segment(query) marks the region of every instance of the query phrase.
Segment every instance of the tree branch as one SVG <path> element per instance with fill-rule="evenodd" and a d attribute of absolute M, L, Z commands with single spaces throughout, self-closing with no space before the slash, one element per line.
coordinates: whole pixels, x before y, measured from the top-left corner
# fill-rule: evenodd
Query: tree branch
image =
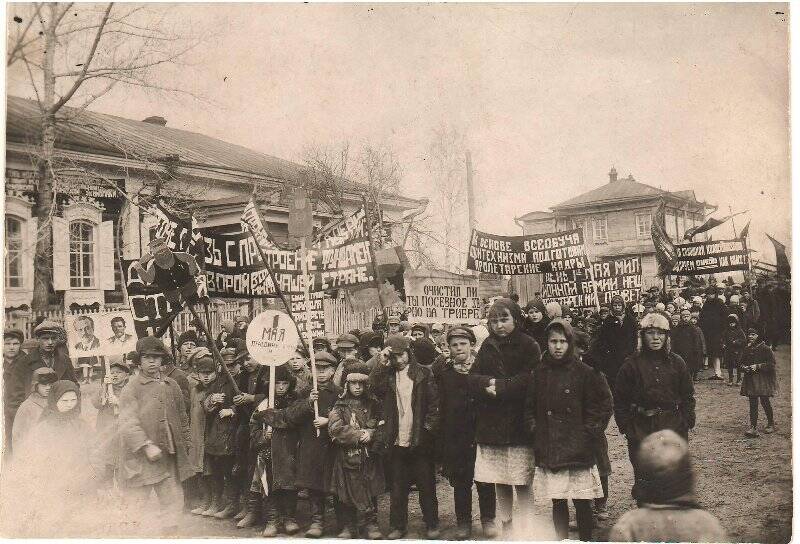
<path fill-rule="evenodd" d="M 95 54 L 100 41 L 103 35 L 103 31 L 114 3 L 109 3 L 104 13 L 90 50 L 84 63 L 82 72 L 78 77 L 68 92 L 64 95 L 50 108 L 49 113 L 54 114 L 69 101 L 84 81 L 84 79 Z"/>
<path fill-rule="evenodd" d="M 7 57 L 7 67 L 11 65 L 18 56 L 18 52 L 22 52 L 27 45 L 34 42 L 38 37 L 33 38 L 23 43 L 24 39 L 33 23 L 34 20 L 39 16 L 41 8 L 41 3 L 35 4 L 36 8 L 34 13 L 29 20 L 21 34 L 19 35 L 16 43 Z"/>

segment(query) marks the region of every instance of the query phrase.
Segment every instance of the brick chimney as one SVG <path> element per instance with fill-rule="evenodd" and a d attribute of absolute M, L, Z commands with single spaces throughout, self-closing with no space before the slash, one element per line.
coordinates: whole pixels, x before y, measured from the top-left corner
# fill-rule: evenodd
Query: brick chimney
<path fill-rule="evenodd" d="M 167 122 L 168 121 L 164 118 L 160 116 L 151 116 L 144 119 L 143 122 L 161 126 L 166 126 Z"/>
<path fill-rule="evenodd" d="M 609 183 L 613 183 L 617 182 L 617 174 L 618 176 L 616 169 L 612 166 L 611 170 L 609 172 Z"/>

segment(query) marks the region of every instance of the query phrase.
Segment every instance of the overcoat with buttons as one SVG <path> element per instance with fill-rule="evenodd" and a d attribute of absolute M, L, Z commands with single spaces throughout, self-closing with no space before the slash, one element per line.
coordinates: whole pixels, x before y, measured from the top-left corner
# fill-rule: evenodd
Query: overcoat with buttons
<path fill-rule="evenodd" d="M 603 434 L 613 412 L 613 404 L 611 394 L 602 374 L 569 354 L 559 361 L 545 353 L 541 363 L 535 371 L 527 393 L 525 405 L 525 422 L 529 432 L 534 434 L 535 465 L 554 471 L 566 468 L 588 468 L 595 464 L 594 444 Z"/>
<path fill-rule="evenodd" d="M 189 458 L 190 439 L 189 434 L 189 420 L 182 392 L 176 381 L 169 377 L 153 378 L 140 374 L 131 378 L 128 384 L 123 388 L 119 402 L 120 407 L 119 430 L 123 446 L 122 477 L 128 487 L 138 487 L 155 484 L 174 475 L 175 467 L 181 482 L 194 475 L 194 468 Z M 150 441 L 162 450 L 164 456 L 158 461 L 150 462 L 144 454 L 143 447 Z M 171 445 L 174 446 L 175 456 L 169 455 Z"/>

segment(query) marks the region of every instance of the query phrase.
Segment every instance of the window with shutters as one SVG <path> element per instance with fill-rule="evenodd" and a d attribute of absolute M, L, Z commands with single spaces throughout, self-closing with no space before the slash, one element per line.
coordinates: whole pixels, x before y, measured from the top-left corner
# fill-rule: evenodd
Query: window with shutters
<path fill-rule="evenodd" d="M 600 217 L 592 219 L 593 229 L 593 239 L 595 244 L 604 244 L 608 242 L 607 223 L 607 217 Z"/>
<path fill-rule="evenodd" d="M 5 220 L 5 288 L 19 288 L 23 287 L 23 261 L 22 257 L 23 249 L 23 221 L 18 218 L 11 216 L 7 216 Z"/>
<path fill-rule="evenodd" d="M 95 226 L 89 222 L 79 221 L 70 222 L 69 231 L 69 255 L 70 277 L 70 288 L 90 288 L 95 286 L 95 261 L 96 251 Z"/>
<path fill-rule="evenodd" d="M 651 213 L 646 213 L 636 214 L 636 230 L 637 238 L 642 239 L 649 239 L 651 236 L 651 222 L 652 220 Z"/>

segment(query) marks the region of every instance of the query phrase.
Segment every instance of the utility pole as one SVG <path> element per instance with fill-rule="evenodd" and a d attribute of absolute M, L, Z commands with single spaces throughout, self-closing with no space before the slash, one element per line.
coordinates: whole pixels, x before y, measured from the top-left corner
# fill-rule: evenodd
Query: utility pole
<path fill-rule="evenodd" d="M 470 237 L 475 226 L 474 194 L 473 183 L 473 174 L 471 158 L 471 154 L 468 150 L 466 153 L 466 182 L 468 206 L 468 214 Z"/>

